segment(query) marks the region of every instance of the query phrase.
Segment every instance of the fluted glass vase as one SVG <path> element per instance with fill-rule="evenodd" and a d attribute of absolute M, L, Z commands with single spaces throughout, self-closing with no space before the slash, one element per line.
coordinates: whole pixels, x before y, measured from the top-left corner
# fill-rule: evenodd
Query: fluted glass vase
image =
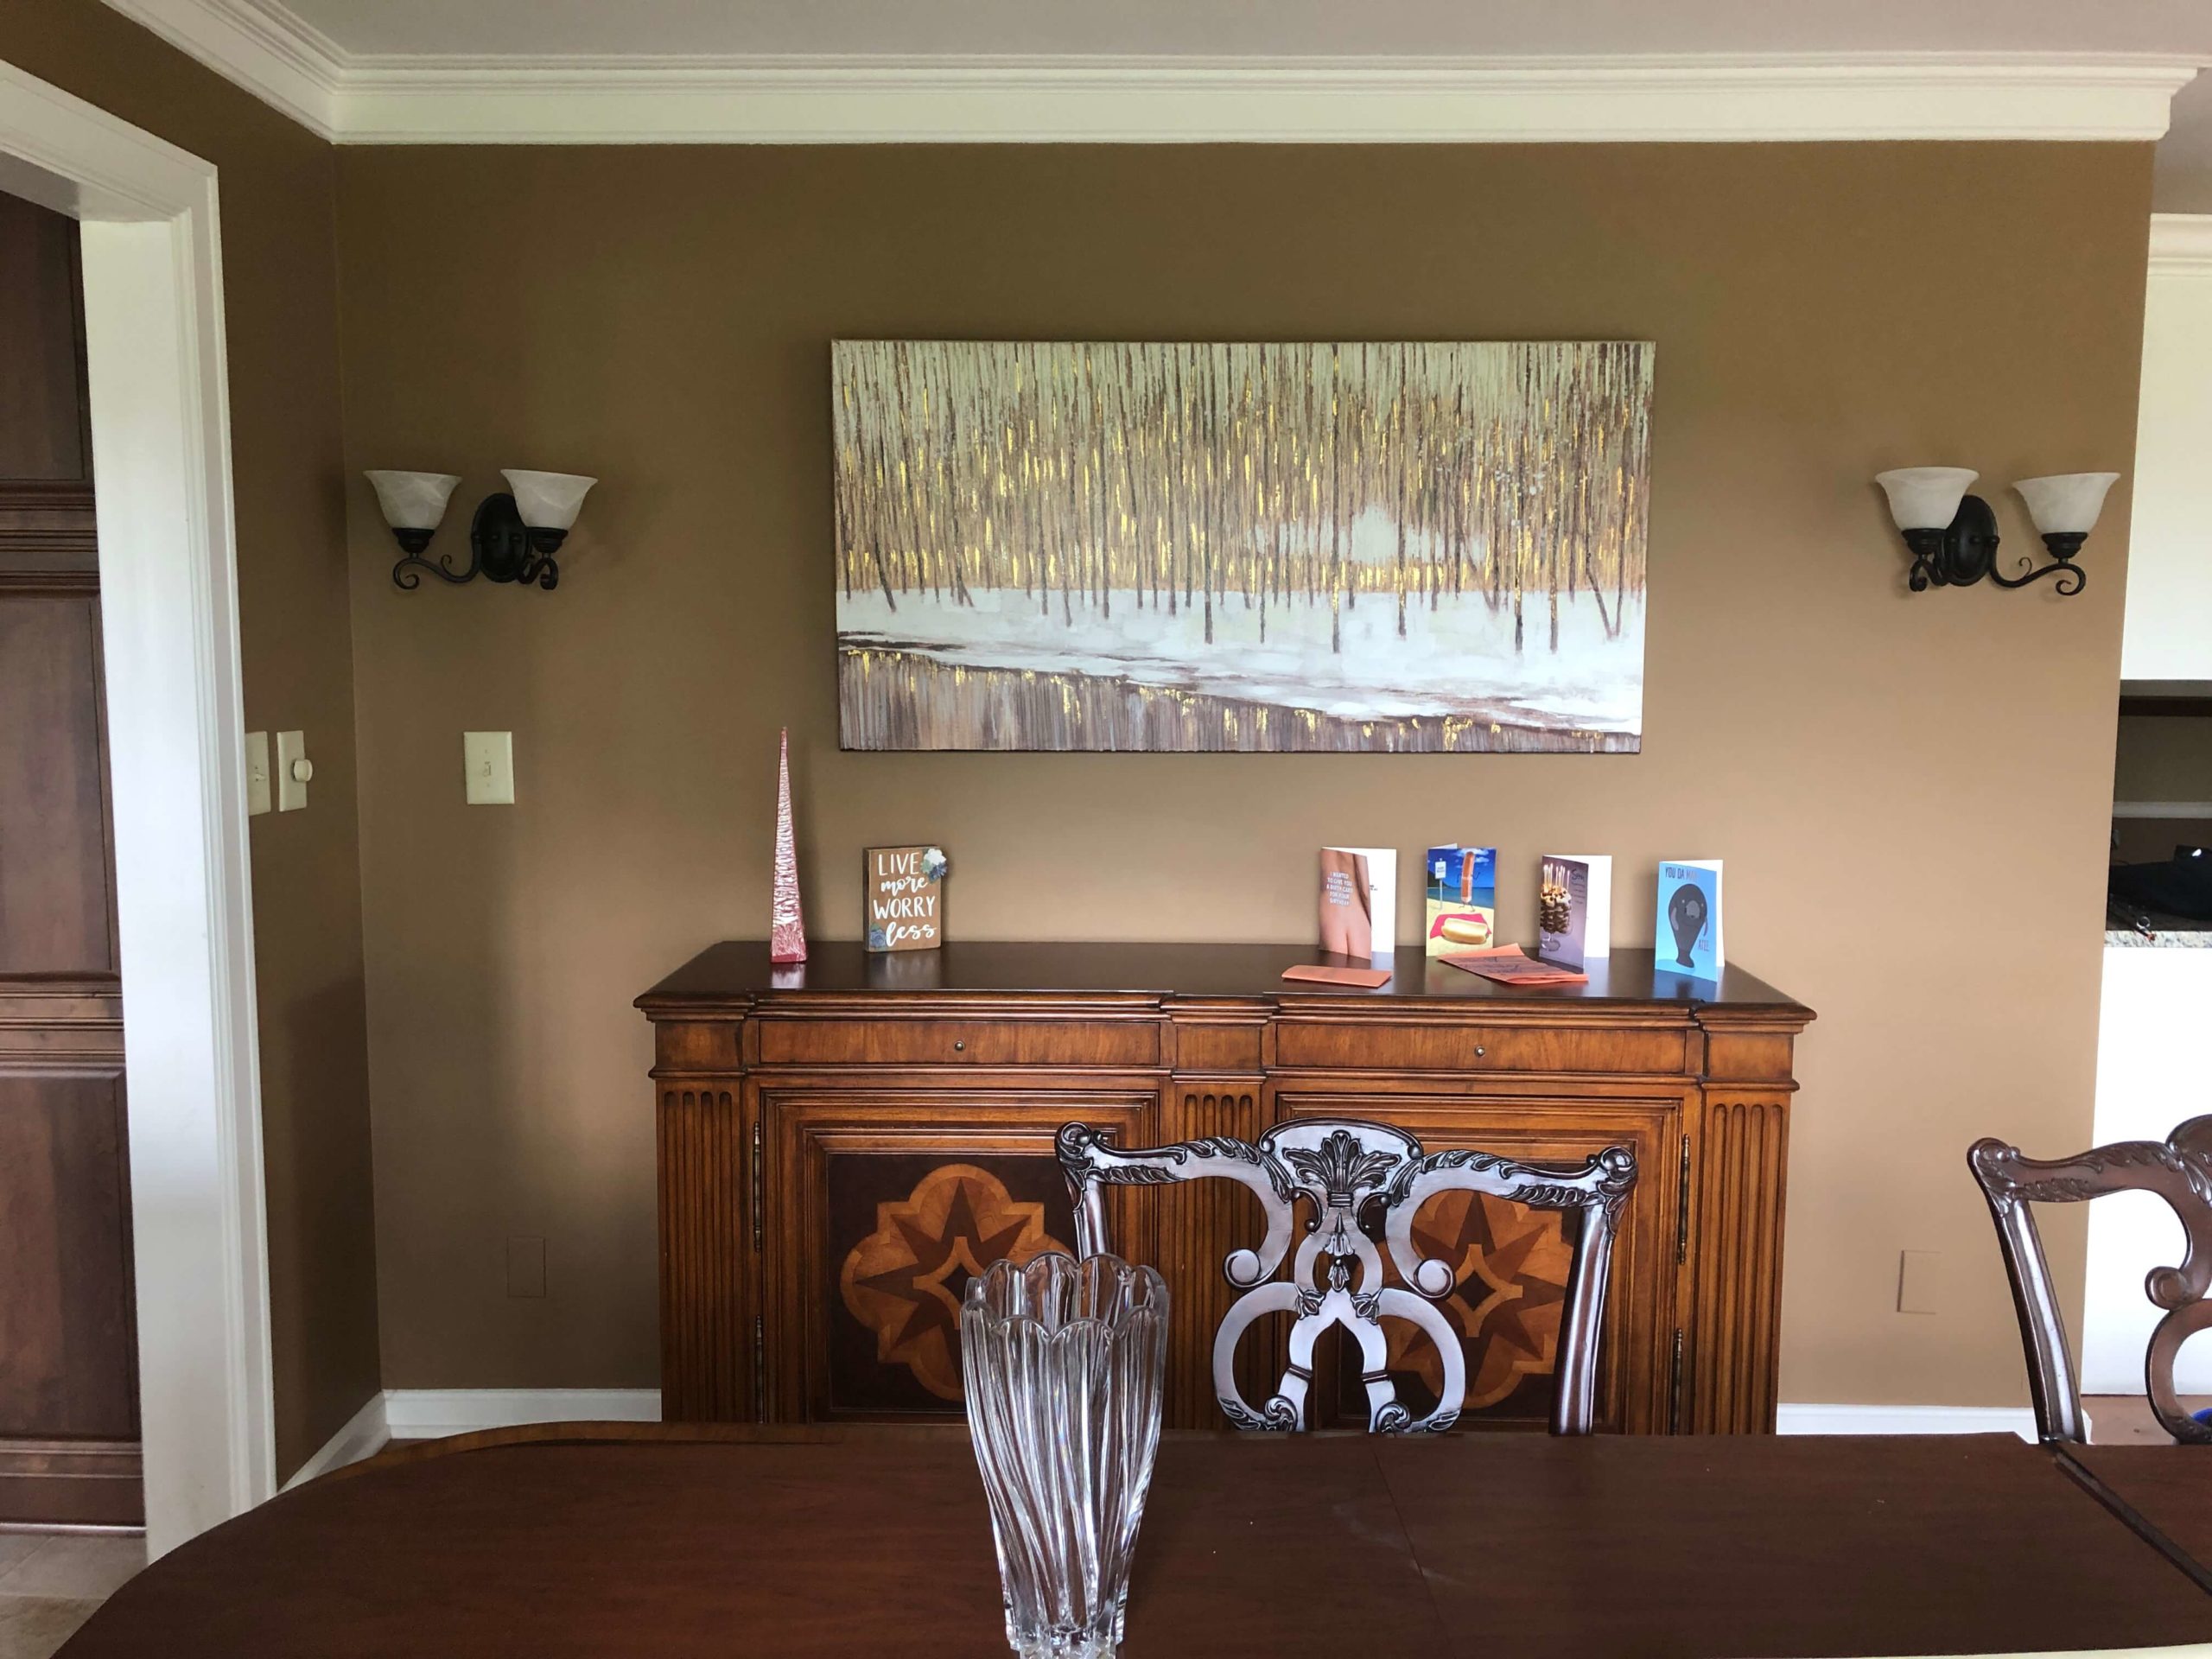
<path fill-rule="evenodd" d="M 1168 1315 L 1168 1293 L 1158 1273 L 1103 1254 L 1081 1261 L 1052 1251 L 1020 1266 L 1002 1260 L 969 1281 L 963 1303 L 961 1329 L 966 1411 L 993 1521 L 1004 1597 L 1007 1643 L 1021 1659 L 1112 1659 L 1120 1643 L 1129 1567 L 1158 1446 Z"/>

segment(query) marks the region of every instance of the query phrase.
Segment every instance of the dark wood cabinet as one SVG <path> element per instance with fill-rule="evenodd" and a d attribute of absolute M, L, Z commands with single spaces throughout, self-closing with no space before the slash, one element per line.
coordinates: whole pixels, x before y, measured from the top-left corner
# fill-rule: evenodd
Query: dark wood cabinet
<path fill-rule="evenodd" d="M 1716 985 L 1656 970 L 1650 951 L 1618 951 L 1580 988 L 1515 992 L 1407 951 L 1391 983 L 1375 993 L 1291 984 L 1280 973 L 1311 953 L 1292 946 L 967 944 L 886 957 L 828 943 L 800 968 L 774 968 L 760 943 L 714 946 L 638 1001 L 657 1029 L 664 1414 L 672 1420 L 810 1421 L 935 1418 L 959 1410 L 957 1307 L 966 1277 L 996 1257 L 1071 1245 L 1073 1223 L 1052 1148 L 1054 1130 L 1071 1117 L 1116 1127 L 1126 1145 L 1235 1135 L 1303 1116 L 1355 1116 L 1404 1126 L 1433 1150 L 1464 1144 L 1532 1160 L 1577 1161 L 1611 1143 L 1631 1147 L 1641 1171 L 1617 1248 L 1602 1370 L 1601 1426 L 1631 1432 L 1759 1432 L 1773 1427 L 1783 1202 L 1793 1043 L 1812 1013 L 1734 969 Z M 1440 1195 L 1416 1221 L 1427 1250 L 1454 1262 L 1459 1281 L 1444 1311 L 1465 1341 L 1470 1427 L 1535 1427 L 1546 1421 L 1563 1286 L 1573 1245 L 1572 1218 L 1462 1193 Z M 1208 1356 L 1229 1298 L 1222 1258 L 1258 1236 L 1256 1205 L 1233 1185 L 1116 1191 L 1115 1237 L 1167 1276 L 1175 1300 L 1167 1410 L 1176 1427 L 1218 1427 Z M 1411 1342 L 1390 1359 L 1404 1397 L 1419 1400 L 1434 1362 Z M 1257 1386 L 1281 1364 L 1262 1326 L 1239 1360 Z M 1317 1356 L 1319 1421 L 1330 1417 L 1333 1356 Z"/>
<path fill-rule="evenodd" d="M 84 377 L 75 222 L 0 194 L 0 1522 L 132 1525 L 143 1519 L 121 1005 L 108 804 L 98 562 Z"/>

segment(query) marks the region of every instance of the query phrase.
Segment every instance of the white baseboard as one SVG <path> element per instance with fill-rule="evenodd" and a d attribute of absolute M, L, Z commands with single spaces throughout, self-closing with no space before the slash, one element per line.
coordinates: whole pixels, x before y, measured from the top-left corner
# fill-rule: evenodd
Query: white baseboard
<path fill-rule="evenodd" d="M 660 1395 L 657 1389 L 407 1389 L 386 1390 L 367 1401 L 350 1421 L 283 1484 L 287 1491 L 328 1471 L 372 1456 L 393 1439 L 428 1439 L 531 1423 L 581 1421 L 655 1421 L 660 1418 Z"/>
<path fill-rule="evenodd" d="M 658 1389 L 395 1389 L 373 1397 L 285 1484 L 288 1490 L 329 1471 L 372 1455 L 393 1438 L 425 1439 L 532 1423 L 580 1421 L 655 1421 L 661 1416 Z M 1777 1430 L 1783 1434 L 1882 1434 L 2012 1433 L 2035 1439 L 2033 1411 L 2024 1408 L 1783 1403 L 1777 1409 Z"/>
<path fill-rule="evenodd" d="M 388 1427 L 394 1438 L 430 1438 L 531 1423 L 582 1421 L 655 1421 L 660 1419 L 660 1396 L 658 1389 L 392 1389 L 384 1395 Z"/>
<path fill-rule="evenodd" d="M 390 1437 L 386 1412 L 387 1395 L 380 1393 L 372 1395 L 341 1428 L 283 1484 L 286 1491 L 332 1470 L 372 1456 L 386 1444 Z"/>
<path fill-rule="evenodd" d="M 1859 1435 L 2012 1433 L 2031 1441 L 2037 1438 L 2034 1414 L 2030 1408 L 1783 1403 L 1777 1408 L 1777 1432 L 1785 1434 L 1833 1434 Z"/>

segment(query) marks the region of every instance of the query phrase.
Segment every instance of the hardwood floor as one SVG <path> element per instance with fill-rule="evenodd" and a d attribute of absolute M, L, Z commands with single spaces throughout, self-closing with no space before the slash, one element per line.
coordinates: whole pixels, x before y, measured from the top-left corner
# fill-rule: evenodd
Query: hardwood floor
<path fill-rule="evenodd" d="M 2153 1418 L 2146 1401 L 2140 1395 L 2084 1395 L 2083 1407 L 2090 1421 L 2090 1440 L 2094 1444 L 2168 1443 L 2169 1438 Z M 2212 1405 L 2212 1396 L 2183 1396 L 2183 1405 L 2195 1411 Z"/>

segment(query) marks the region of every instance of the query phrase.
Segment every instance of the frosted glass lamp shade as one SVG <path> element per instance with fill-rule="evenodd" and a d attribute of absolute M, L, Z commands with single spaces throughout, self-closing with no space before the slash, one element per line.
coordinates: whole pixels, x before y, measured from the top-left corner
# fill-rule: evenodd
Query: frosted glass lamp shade
<path fill-rule="evenodd" d="M 2048 476 L 2017 480 L 2013 486 L 2021 496 L 2038 531 L 2044 535 L 2085 535 L 2094 528 L 2110 486 L 2119 479 L 2116 473 L 2087 473 Z"/>
<path fill-rule="evenodd" d="M 1900 531 L 1948 528 L 1956 515 L 1967 490 L 1975 480 L 1979 474 L 1970 469 L 1947 467 L 1910 467 L 1882 472 L 1874 480 L 1885 490 L 1894 521 Z"/>
<path fill-rule="evenodd" d="M 597 480 L 594 477 L 519 469 L 502 469 L 512 490 L 522 523 L 530 529 L 566 531 L 575 524 L 585 496 Z"/>
<path fill-rule="evenodd" d="M 371 470 L 364 474 L 372 485 L 387 525 L 396 531 L 435 531 L 445 514 L 449 497 L 461 480 L 456 475 L 409 471 Z"/>

